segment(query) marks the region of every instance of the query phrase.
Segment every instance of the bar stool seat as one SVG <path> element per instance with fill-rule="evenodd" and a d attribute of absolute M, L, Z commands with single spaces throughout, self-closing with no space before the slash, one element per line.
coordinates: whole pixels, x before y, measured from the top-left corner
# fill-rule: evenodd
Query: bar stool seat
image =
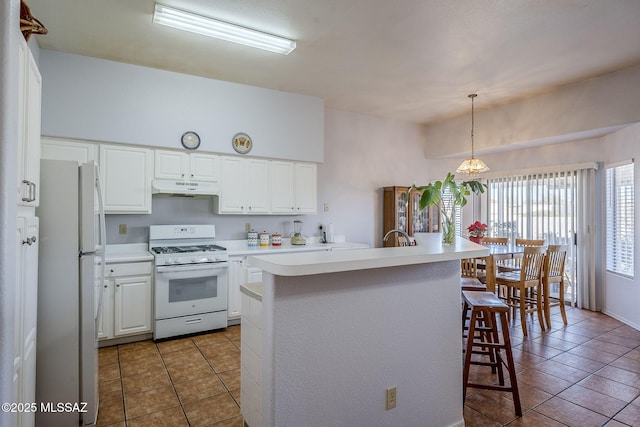
<path fill-rule="evenodd" d="M 478 278 L 468 277 L 461 277 L 460 282 L 461 290 L 463 291 L 467 290 L 468 291 L 486 291 L 486 285 L 481 282 Z"/>
<path fill-rule="evenodd" d="M 492 292 L 470 291 L 464 290 L 462 294 L 464 304 L 463 309 L 463 320 L 470 311 L 469 322 L 463 370 L 463 402 L 466 397 L 467 387 L 512 392 L 516 416 L 522 416 L 522 412 L 517 383 L 509 333 L 507 316 L 510 308 Z M 498 373 L 498 384 L 482 384 L 469 382 L 470 365 L 490 366 L 492 373 Z M 472 354 L 489 356 L 489 361 L 483 360 L 472 360 Z M 510 383 L 507 385 L 504 377 L 503 366 L 507 368 Z M 463 324 L 463 336 L 466 328 Z"/>

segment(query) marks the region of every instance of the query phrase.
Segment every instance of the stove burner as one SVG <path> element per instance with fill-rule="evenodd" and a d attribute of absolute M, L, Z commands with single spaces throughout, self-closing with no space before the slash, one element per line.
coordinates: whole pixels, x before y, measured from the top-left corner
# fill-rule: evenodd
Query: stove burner
<path fill-rule="evenodd" d="M 189 253 L 192 252 L 205 252 L 224 251 L 227 249 L 217 245 L 193 245 L 191 246 L 175 246 L 153 247 L 152 251 L 157 254 Z"/>

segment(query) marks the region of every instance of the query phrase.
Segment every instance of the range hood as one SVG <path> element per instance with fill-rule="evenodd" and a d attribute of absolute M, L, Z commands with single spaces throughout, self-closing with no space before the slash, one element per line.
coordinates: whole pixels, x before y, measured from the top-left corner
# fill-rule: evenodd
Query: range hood
<path fill-rule="evenodd" d="M 183 196 L 210 196 L 219 195 L 219 182 L 189 181 L 178 181 L 170 180 L 156 179 L 152 181 L 152 193 L 155 194 L 178 195 Z"/>

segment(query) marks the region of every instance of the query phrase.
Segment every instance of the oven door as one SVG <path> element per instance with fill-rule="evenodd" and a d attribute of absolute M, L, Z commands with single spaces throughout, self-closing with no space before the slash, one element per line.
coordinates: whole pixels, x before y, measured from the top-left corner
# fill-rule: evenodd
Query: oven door
<path fill-rule="evenodd" d="M 227 296 L 227 262 L 222 263 L 186 265 L 182 266 L 160 266 L 156 267 L 155 288 L 155 316 L 156 320 L 204 313 L 227 310 L 228 301 Z"/>

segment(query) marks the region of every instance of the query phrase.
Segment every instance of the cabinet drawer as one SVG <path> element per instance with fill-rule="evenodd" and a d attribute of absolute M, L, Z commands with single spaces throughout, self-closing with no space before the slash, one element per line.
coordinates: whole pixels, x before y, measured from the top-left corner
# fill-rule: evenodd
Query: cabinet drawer
<path fill-rule="evenodd" d="M 152 272 L 152 262 L 134 262 L 130 263 L 106 264 L 105 275 L 107 278 L 123 276 L 140 275 L 150 275 Z"/>

